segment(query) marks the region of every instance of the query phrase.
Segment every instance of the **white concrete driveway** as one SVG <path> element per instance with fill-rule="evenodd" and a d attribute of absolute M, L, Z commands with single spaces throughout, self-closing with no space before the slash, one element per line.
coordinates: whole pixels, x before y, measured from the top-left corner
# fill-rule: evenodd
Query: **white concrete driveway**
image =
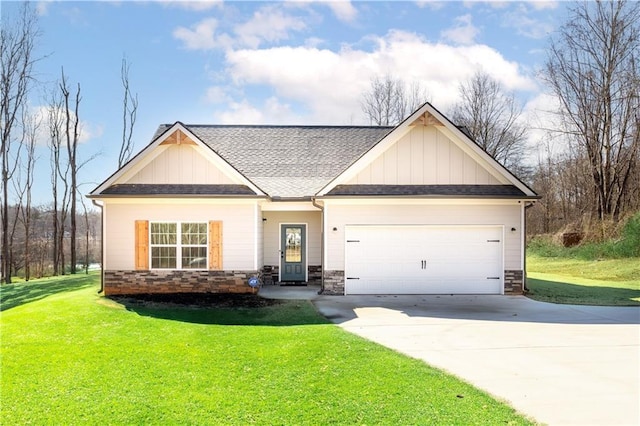
<path fill-rule="evenodd" d="M 557 305 L 533 301 L 523 296 L 314 296 L 310 297 L 321 313 L 344 329 L 445 370 L 511 404 L 514 408 L 540 422 L 555 425 L 640 425 L 640 307 L 596 307 Z"/>

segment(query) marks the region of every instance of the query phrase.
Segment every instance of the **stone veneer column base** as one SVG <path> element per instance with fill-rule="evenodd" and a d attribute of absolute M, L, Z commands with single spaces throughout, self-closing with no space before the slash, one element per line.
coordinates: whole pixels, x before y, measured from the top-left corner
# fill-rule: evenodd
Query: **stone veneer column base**
<path fill-rule="evenodd" d="M 522 270 L 504 270 L 504 295 L 519 295 L 523 294 L 524 288 L 524 275 Z"/>
<path fill-rule="evenodd" d="M 138 271 L 126 270 L 106 270 L 104 274 L 104 295 L 119 295 L 165 293 L 236 293 L 253 294 L 257 293 L 257 288 L 250 287 L 248 283 L 249 278 L 258 275 L 258 271 L 198 271 L 176 270 L 142 270 Z"/>
<path fill-rule="evenodd" d="M 321 294 L 332 295 L 345 295 L 344 276 L 344 271 L 336 270 L 324 270 L 324 288 Z"/>

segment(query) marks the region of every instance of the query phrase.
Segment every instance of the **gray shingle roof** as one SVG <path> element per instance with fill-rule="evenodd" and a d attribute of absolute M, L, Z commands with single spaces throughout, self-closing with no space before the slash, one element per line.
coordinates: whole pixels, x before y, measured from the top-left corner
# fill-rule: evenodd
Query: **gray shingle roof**
<path fill-rule="evenodd" d="M 257 126 L 219 125 L 184 125 L 201 140 L 241 173 L 269 195 L 286 198 L 295 197 L 308 197 L 315 194 L 391 131 L 393 127 L 331 126 L 273 126 L 261 125 Z M 154 139 L 172 126 L 163 124 L 158 130 Z"/>
<path fill-rule="evenodd" d="M 255 193 L 248 187 L 244 185 L 235 185 L 231 184 L 221 185 L 203 185 L 181 184 L 117 184 L 111 186 L 103 191 L 102 195 L 152 196 L 162 196 L 166 195 L 177 196 L 195 195 L 202 196 L 230 196 L 255 196 Z"/>
<path fill-rule="evenodd" d="M 516 187 L 512 185 L 338 185 L 327 194 L 327 196 L 409 196 L 432 197 L 483 197 L 506 198 L 527 198 L 526 194 Z"/>

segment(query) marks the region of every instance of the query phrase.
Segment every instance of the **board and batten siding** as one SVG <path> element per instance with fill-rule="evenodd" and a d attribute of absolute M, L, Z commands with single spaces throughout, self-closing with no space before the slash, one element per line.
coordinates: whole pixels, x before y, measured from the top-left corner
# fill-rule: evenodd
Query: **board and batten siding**
<path fill-rule="evenodd" d="M 222 270 L 254 270 L 257 262 L 255 258 L 256 227 L 248 225 L 254 223 L 256 204 L 252 203 L 241 204 L 203 203 L 190 204 L 185 200 L 178 203 L 138 203 L 106 202 L 104 207 L 105 215 L 105 235 L 108 240 L 105 255 L 105 270 L 136 270 L 136 221 L 163 222 L 204 222 L 217 221 L 222 222 Z"/>
<path fill-rule="evenodd" d="M 256 265 L 254 269 L 259 270 L 265 265 L 264 260 L 264 245 L 263 247 L 264 229 L 263 212 L 257 203 L 254 210 L 255 218 L 254 224 L 256 232 L 255 239 Z"/>
<path fill-rule="evenodd" d="M 387 184 L 391 185 L 430 184 L 496 184 L 507 183 L 499 180 L 434 126 L 416 126 L 353 178 L 346 184 Z"/>
<path fill-rule="evenodd" d="M 264 211 L 261 216 L 266 219 L 263 224 L 264 234 L 264 264 L 276 266 L 280 264 L 280 224 L 307 224 L 307 265 L 317 266 L 321 265 L 321 213 L 317 211 Z"/>
<path fill-rule="evenodd" d="M 171 145 L 128 180 L 125 182 L 131 184 L 233 184 L 239 182 L 234 182 L 199 152 L 200 148 L 193 145 Z"/>
<path fill-rule="evenodd" d="M 344 270 L 345 248 L 345 225 L 499 225 L 504 226 L 504 270 L 522 270 L 521 212 L 523 207 L 516 202 L 506 202 L 493 204 L 417 205 L 396 205 L 338 204 L 327 202 L 325 208 L 327 231 L 325 261 L 325 270 Z M 513 227 L 517 231 L 510 231 Z"/>

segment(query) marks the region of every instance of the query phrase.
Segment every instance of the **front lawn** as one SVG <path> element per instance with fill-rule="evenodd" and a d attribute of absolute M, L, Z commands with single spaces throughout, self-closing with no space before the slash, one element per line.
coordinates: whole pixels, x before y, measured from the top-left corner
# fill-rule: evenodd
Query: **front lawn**
<path fill-rule="evenodd" d="M 587 260 L 565 257 L 545 257 L 532 255 L 527 257 L 527 285 L 530 291 L 527 296 L 539 301 L 568 304 L 614 306 L 640 306 L 640 258 L 592 260 Z"/>
<path fill-rule="evenodd" d="M 11 305 L 1 313 L 1 416 L 3 424 L 419 424 L 531 424 L 510 407 L 434 368 L 353 335 L 329 323 L 306 301 L 283 301 L 280 305 L 248 308 L 189 308 L 156 304 L 119 303 L 96 294 L 97 285 L 60 292 L 42 299 Z M 37 285 L 29 283 L 2 287 L 3 300 L 8 299 L 23 285 Z"/>

